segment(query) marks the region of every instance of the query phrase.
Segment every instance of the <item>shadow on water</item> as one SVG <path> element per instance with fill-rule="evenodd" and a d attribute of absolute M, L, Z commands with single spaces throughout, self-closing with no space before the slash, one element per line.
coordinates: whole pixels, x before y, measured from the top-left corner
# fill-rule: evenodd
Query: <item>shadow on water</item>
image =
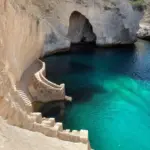
<path fill-rule="evenodd" d="M 125 44 L 123 45 L 114 45 L 106 47 L 100 46 L 95 46 L 95 49 L 98 50 L 107 51 L 105 50 L 110 51 L 121 51 L 119 50 L 124 51 L 132 51 L 133 49 L 133 52 L 136 48 L 136 45 L 134 44 L 126 44 L 128 45 Z"/>
<path fill-rule="evenodd" d="M 120 51 L 120 49 L 116 51 L 114 51 L 116 50 L 112 51 L 111 50 L 112 54 L 111 53 L 109 54 L 110 56 L 108 57 L 109 61 L 109 64 L 112 64 L 111 68 L 109 68 L 109 71 L 116 73 L 123 74 L 123 75 L 128 74 L 130 74 L 130 69 L 132 73 L 133 70 L 132 69 L 133 67 L 131 66 L 134 66 L 137 59 L 136 49 L 131 49 L 128 51 L 122 51 L 122 48 Z"/>
<path fill-rule="evenodd" d="M 102 87 L 98 85 L 89 85 L 88 83 L 88 85 L 81 87 L 80 87 L 73 89 L 67 89 L 68 93 L 69 94 L 74 98 L 72 99 L 76 101 L 74 102 L 81 103 L 82 103 L 90 101 L 95 94 L 104 94 L 108 92 Z"/>
<path fill-rule="evenodd" d="M 82 44 L 71 44 L 70 51 L 71 54 L 79 54 L 83 55 L 82 54 L 87 55 L 91 54 L 89 55 L 95 54 L 96 50 L 97 45 L 96 47 L 95 43 L 85 43 L 87 44 L 84 43 Z"/>
<path fill-rule="evenodd" d="M 56 119 L 56 121 L 61 122 L 59 121 L 63 121 L 64 113 L 65 106 L 65 102 L 61 100 L 59 101 L 58 99 L 57 101 L 49 102 L 42 105 L 41 106 L 38 111 L 41 112 L 43 117 L 47 117 L 47 118 L 51 117 Z"/>
<path fill-rule="evenodd" d="M 75 74 L 82 73 L 82 74 L 88 72 L 92 72 L 93 70 L 93 68 L 91 66 L 84 64 L 80 62 L 78 62 L 70 61 L 69 66 L 67 73 L 69 74 L 73 74 L 77 73 Z"/>
<path fill-rule="evenodd" d="M 95 54 L 101 57 L 98 58 L 101 59 L 109 60 L 109 64 L 105 64 L 105 68 L 108 68 L 109 72 L 113 73 L 119 73 L 119 75 L 123 74 L 130 73 L 130 69 L 133 64 L 133 60 L 136 59 L 136 49 L 134 45 L 130 46 L 131 47 L 106 48 L 102 48 L 91 45 L 87 46 L 83 45 L 74 45 L 71 47 L 71 51 L 69 55 L 63 54 L 65 55 L 62 54 L 59 60 L 55 55 L 45 59 L 46 64 L 48 69 L 47 70 L 47 77 L 48 79 L 58 83 L 65 82 L 66 84 L 66 88 L 67 94 L 71 95 L 76 101 L 80 102 L 84 100 L 86 101 L 90 100 L 93 94 L 96 93 L 103 93 L 107 92 L 104 88 L 98 85 L 90 85 L 92 81 L 90 81 L 91 76 L 85 76 L 85 78 L 78 79 L 74 78 L 74 82 L 70 81 L 63 77 L 73 75 L 75 74 L 82 75 L 90 73 L 95 72 L 95 66 L 90 65 L 89 62 L 92 63 L 95 61 Z M 75 57 L 79 55 L 80 55 L 81 59 L 83 54 L 83 60 L 87 61 L 88 62 L 81 61 L 75 58 Z M 86 60 L 84 56 L 90 55 L 90 60 Z M 99 63 L 98 67 L 101 67 L 101 62 L 102 64 L 103 60 L 99 60 L 100 65 Z M 72 84 L 73 83 L 75 87 L 78 87 L 75 89 L 71 88 Z M 110 53 L 106 56 L 105 53 Z M 81 87 L 78 86 L 81 85 L 85 85 Z"/>
<path fill-rule="evenodd" d="M 66 54 L 62 54 L 58 56 L 55 55 L 45 59 L 47 66 L 47 75 L 48 79 L 58 83 L 64 82 L 66 86 L 66 92 L 68 95 L 73 97 L 73 103 L 68 105 L 67 106 L 64 121 L 65 128 L 70 128 L 74 130 L 81 129 L 89 129 L 89 135 L 92 147 L 96 150 L 131 150 L 136 149 L 149 150 L 150 146 L 148 141 L 150 133 L 149 127 L 150 115 L 149 109 L 150 105 L 149 97 L 150 97 L 149 87 L 145 87 L 144 83 L 147 76 L 150 75 L 146 72 L 146 77 L 143 73 L 148 68 L 144 67 L 150 63 L 148 56 L 150 53 L 148 50 L 149 45 L 139 41 L 139 45 L 128 47 L 108 48 L 90 47 L 84 48 L 74 47 L 73 50 Z M 54 108 L 53 113 L 58 113 Z M 133 142 L 129 141 L 133 140 Z"/>

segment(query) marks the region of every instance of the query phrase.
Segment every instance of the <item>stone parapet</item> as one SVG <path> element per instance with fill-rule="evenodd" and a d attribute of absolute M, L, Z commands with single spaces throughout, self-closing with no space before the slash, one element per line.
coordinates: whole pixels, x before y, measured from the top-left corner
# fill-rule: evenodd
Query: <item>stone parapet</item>
<path fill-rule="evenodd" d="M 29 91 L 32 96 L 34 101 L 47 102 L 59 100 L 60 102 L 60 100 L 64 100 L 66 99 L 65 90 L 65 86 L 64 84 L 58 85 L 50 81 L 49 81 L 45 78 L 46 72 L 45 63 L 39 60 L 38 61 L 38 62 L 41 67 L 41 69 L 34 74 L 31 81 L 30 80 L 29 88 L 28 86 Z"/>

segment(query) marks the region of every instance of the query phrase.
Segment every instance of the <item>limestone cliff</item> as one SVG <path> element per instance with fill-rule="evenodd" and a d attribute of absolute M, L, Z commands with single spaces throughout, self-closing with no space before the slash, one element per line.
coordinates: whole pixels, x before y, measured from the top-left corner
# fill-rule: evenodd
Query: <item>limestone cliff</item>
<path fill-rule="evenodd" d="M 26 11 L 22 6 L 17 4 L 16 1 L 10 0 L 1 0 L 0 3 L 0 148 L 11 150 L 12 149 L 39 149 L 47 148 L 55 150 L 59 149 L 63 147 L 64 150 L 71 149 L 81 149 L 85 150 L 90 149 L 88 142 L 88 132 L 83 130 L 79 131 L 75 131 L 63 130 L 62 123 L 57 123 L 54 118 L 42 118 L 41 113 L 37 113 L 33 112 L 32 106 L 32 102 L 37 99 L 30 94 L 28 88 L 30 83 L 34 77 L 35 74 L 36 78 L 39 83 L 37 83 L 39 87 L 47 88 L 47 92 L 51 91 L 54 94 L 48 95 L 49 97 L 53 95 L 52 99 L 59 96 L 57 93 L 61 93 L 61 94 L 65 99 L 64 92 L 64 86 L 60 86 L 48 81 L 44 78 L 44 74 L 45 70 L 44 66 L 37 60 L 40 56 L 44 45 L 45 38 L 45 34 L 43 31 L 42 21 L 39 20 L 38 16 L 35 16 Z M 39 145 L 36 144 L 36 148 L 34 143 L 38 141 Z M 23 128 L 23 129 L 16 128 L 12 126 Z M 25 130 L 32 130 L 29 132 Z M 34 133 L 39 132 L 43 134 Z M 28 143 L 27 145 L 23 143 Z M 52 137 L 54 138 L 47 138 Z"/>
<path fill-rule="evenodd" d="M 79 131 L 72 131 L 63 129 L 62 123 L 57 123 L 54 118 L 42 118 L 41 113 L 34 113 L 32 107 L 32 102 L 43 100 L 44 102 L 49 100 L 51 101 L 58 98 L 62 100 L 68 99 L 65 94 L 65 84 L 57 85 L 49 81 L 44 77 L 45 73 L 45 65 L 37 59 L 40 57 L 50 52 L 54 52 L 59 49 L 69 47 L 71 42 L 78 42 L 83 41 L 88 42 L 96 40 L 96 43 L 102 45 L 125 44 L 133 43 L 136 39 L 136 32 L 138 28 L 138 24 L 142 13 L 133 8 L 127 0 L 73 0 L 0 0 L 0 117 L 0 136 L 0 147 L 12 149 L 12 143 L 8 139 L 14 139 L 18 144 L 18 140 L 22 141 L 26 140 L 21 134 L 30 135 L 30 140 L 37 135 L 37 140 L 43 139 L 44 140 L 43 144 L 49 144 L 49 146 L 55 146 L 51 143 L 54 142 L 59 143 L 58 146 L 53 147 L 54 150 L 63 147 L 66 149 L 66 143 L 71 150 L 81 147 L 82 150 L 88 150 L 90 149 L 88 137 L 88 131 L 83 130 Z M 21 149 L 34 149 L 34 144 L 29 148 L 28 146 Z M 13 135 L 6 132 L 6 128 L 12 131 Z M 40 136 L 33 132 L 41 132 Z M 30 133 L 22 129 L 31 130 Z M 21 148 L 14 145 L 14 149 Z M 40 145 L 38 145 L 37 149 L 42 149 Z M 15 138 L 17 133 L 19 138 Z M 23 128 L 23 129 L 16 128 L 18 127 Z M 53 137 L 54 139 L 47 137 Z"/>
<path fill-rule="evenodd" d="M 138 25 L 141 18 L 142 14 L 138 9 L 134 9 L 131 4 L 128 0 L 85 0 L 42 0 L 44 1 L 38 0 L 31 0 L 33 1 L 25 0 L 15 0 L 21 8 L 25 10 L 30 14 L 39 18 L 39 22 L 41 22 L 43 27 L 43 31 L 46 35 L 45 43 L 44 48 L 44 53 L 58 49 L 69 47 L 70 42 L 78 42 L 82 40 L 89 41 L 96 40 L 96 43 L 100 45 L 108 45 L 125 44 L 129 44 L 133 43 L 136 39 L 136 33 L 138 29 L 139 25 Z M 77 16 L 73 13 L 78 12 Z M 75 22 L 72 24 L 73 20 Z M 91 28 L 89 27 L 91 24 Z"/>
<path fill-rule="evenodd" d="M 145 9 L 145 13 L 143 17 L 143 18 L 140 23 L 140 28 L 137 34 L 139 38 L 150 40 L 150 0 L 145 0 L 145 5 L 146 5 Z"/>

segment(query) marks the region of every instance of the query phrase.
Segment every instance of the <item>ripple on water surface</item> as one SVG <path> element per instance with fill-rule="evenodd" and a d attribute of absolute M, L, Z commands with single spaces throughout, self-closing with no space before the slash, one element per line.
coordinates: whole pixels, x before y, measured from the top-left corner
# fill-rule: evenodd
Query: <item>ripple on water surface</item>
<path fill-rule="evenodd" d="M 84 52 L 80 52 L 49 57 L 45 59 L 47 66 L 47 74 L 49 79 L 59 83 L 66 82 L 67 94 L 73 96 L 73 102 L 67 106 L 65 114 L 64 123 L 65 128 L 76 129 L 88 129 L 89 131 L 90 142 L 92 147 L 96 150 L 150 150 L 150 85 L 150 43 L 145 41 L 139 40 L 135 46 L 135 50 L 129 48 L 123 49 L 114 49 L 96 50 L 93 52 L 84 50 Z"/>

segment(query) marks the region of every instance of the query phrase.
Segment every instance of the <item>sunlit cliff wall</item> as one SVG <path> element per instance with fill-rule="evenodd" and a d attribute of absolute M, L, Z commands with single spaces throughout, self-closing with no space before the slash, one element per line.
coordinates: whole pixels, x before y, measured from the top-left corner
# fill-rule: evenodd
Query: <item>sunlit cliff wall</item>
<path fill-rule="evenodd" d="M 82 130 L 78 132 L 76 136 L 76 132 L 72 132 L 63 130 L 62 123 L 57 123 L 54 118 L 42 118 L 41 113 L 34 113 L 32 109 L 31 101 L 29 101 L 33 98 L 28 95 L 26 89 L 25 91 L 27 85 L 22 78 L 29 74 L 23 75 L 32 65 L 34 61 L 41 56 L 44 45 L 46 35 L 44 29 L 44 21 L 40 20 L 39 16 L 31 14 L 23 7 L 17 4 L 16 1 L 10 0 L 1 0 L 0 3 L 0 147 L 8 150 L 17 149 L 36 149 L 40 150 L 50 148 L 57 150 L 63 147 L 64 150 L 70 149 L 75 150 L 81 149 L 84 150 L 89 150 L 90 148 L 88 140 L 88 132 Z M 24 89 L 19 85 L 24 84 Z M 39 140 L 40 145 L 35 144 Z M 42 146 L 42 139 L 45 141 Z M 18 127 L 13 127 L 9 125 L 17 126 Z M 12 144 L 11 141 L 17 142 Z M 24 143 L 28 143 L 29 140 L 29 145 Z M 34 132 L 26 131 L 30 130 Z M 34 70 L 34 68 L 30 68 L 33 70 Z M 18 145 L 18 140 L 20 141 Z M 52 137 L 54 138 L 47 138 Z"/>
<path fill-rule="evenodd" d="M 11 73 L 12 77 L 15 81 L 20 79 L 21 76 L 24 71 L 34 60 L 40 56 L 42 48 L 43 48 L 43 36 L 41 30 L 41 25 L 37 18 L 28 15 L 25 10 L 21 10 L 15 3 L 16 2 L 5 0 L 1 0 L 0 3 L 0 55 L 0 61 L 4 63 L 7 68 L 7 71 Z"/>
<path fill-rule="evenodd" d="M 150 0 L 144 0 L 145 10 L 144 16 L 143 17 L 141 21 L 140 22 L 140 28 L 137 34 L 139 38 L 150 40 Z"/>
<path fill-rule="evenodd" d="M 93 31 L 96 36 L 96 44 L 105 46 L 109 45 L 128 44 L 136 42 L 136 33 L 139 27 L 139 22 L 143 14 L 140 10 L 133 8 L 131 4 L 128 0 L 70 0 L 29 0 L 15 0 L 16 4 L 30 15 L 35 16 L 39 18 L 39 22 L 41 22 L 43 27 L 43 31 L 45 34 L 44 50 L 42 54 L 47 53 L 60 49 L 70 47 L 70 43 L 72 42 L 72 38 L 68 36 L 68 30 L 70 25 L 69 22 L 71 14 L 75 11 L 79 12 L 83 16 L 86 18 L 85 23 L 87 18 L 89 22 L 92 25 Z M 81 21 L 81 27 L 84 21 L 79 20 L 77 21 Z M 83 29 L 79 29 L 84 31 L 84 27 Z M 76 34 L 78 34 L 78 30 L 77 30 Z"/>

